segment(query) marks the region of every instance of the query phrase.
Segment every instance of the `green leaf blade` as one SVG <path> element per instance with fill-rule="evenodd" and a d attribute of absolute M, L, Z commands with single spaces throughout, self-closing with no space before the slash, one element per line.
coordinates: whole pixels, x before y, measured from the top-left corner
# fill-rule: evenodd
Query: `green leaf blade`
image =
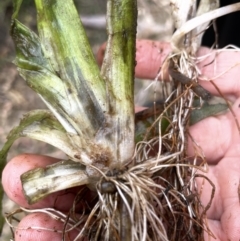
<path fill-rule="evenodd" d="M 55 70 L 64 81 L 67 81 L 76 89 L 80 91 L 82 82 L 88 85 L 87 91 L 92 90 L 93 94 L 92 98 L 99 104 L 102 110 L 106 110 L 106 94 L 105 83 L 101 77 L 99 69 L 94 57 L 83 27 L 80 20 L 77 12 L 72 1 L 57 0 L 59 1 L 51 0 L 35 0 L 38 13 L 38 27 L 41 40 L 44 46 L 44 51 L 46 56 L 50 61 Z M 95 96 L 95 100 L 93 96 Z"/>
<path fill-rule="evenodd" d="M 219 114 L 222 112 L 227 110 L 229 105 L 220 103 L 213 104 L 209 104 L 206 102 L 204 102 L 203 106 L 199 109 L 195 108 L 197 109 L 192 110 L 190 118 L 190 125 L 193 125 L 202 120 L 208 117 L 214 116 Z"/>
<path fill-rule="evenodd" d="M 64 79 L 59 78 L 56 74 L 49 60 L 44 55 L 41 42 L 37 35 L 32 31 L 15 19 L 12 25 L 12 34 L 16 47 L 17 57 L 15 61 L 20 73 L 30 87 L 36 91 L 43 99 L 50 109 L 54 112 L 56 116 L 66 128 L 69 132 L 76 133 L 89 137 L 93 137 L 100 127 L 104 120 L 103 112 L 92 91 L 84 80 L 79 79 L 79 84 L 82 88 L 77 89 L 70 83 Z M 69 64 L 67 68 L 71 69 L 71 64 Z"/>
<path fill-rule="evenodd" d="M 107 13 L 107 22 L 108 40 L 101 72 L 106 81 L 109 98 L 109 112 L 112 135 L 105 138 L 111 147 L 115 157 L 113 162 L 117 165 L 120 163 L 124 163 L 130 160 L 133 154 L 134 148 L 134 105 L 133 101 L 134 81 L 135 55 L 136 31 L 137 8 L 135 0 L 112 0 L 114 1 L 109 0 L 107 4 L 108 8 Z"/>

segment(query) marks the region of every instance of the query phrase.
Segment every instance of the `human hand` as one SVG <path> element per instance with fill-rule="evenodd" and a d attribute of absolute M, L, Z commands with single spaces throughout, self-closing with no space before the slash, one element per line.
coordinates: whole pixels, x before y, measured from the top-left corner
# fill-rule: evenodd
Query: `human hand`
<path fill-rule="evenodd" d="M 238 193 L 238 188 L 240 177 L 240 134 L 238 130 L 234 116 L 229 112 L 222 115 L 207 118 L 196 124 L 190 128 L 190 132 L 194 139 L 202 148 L 209 164 L 209 169 L 208 178 L 212 180 L 216 187 L 216 191 L 211 208 L 207 212 L 208 223 L 211 230 L 219 241 L 235 240 L 239 240 L 240 232 L 240 205 Z M 28 154 L 24 154 L 14 158 L 9 162 L 4 170 L 2 180 L 5 191 L 10 198 L 19 205 L 28 208 L 40 208 L 53 207 L 62 211 L 66 211 L 71 207 L 76 191 L 75 189 L 60 192 L 53 194 L 34 205 L 28 205 L 23 195 L 20 179 L 20 175 L 28 170 L 38 167 L 43 167 L 59 160 L 47 157 Z M 161 64 L 167 55 L 171 51 L 169 44 L 149 41 L 139 41 L 137 44 L 137 57 L 136 75 L 140 78 L 155 78 Z M 61 240 L 61 234 L 55 232 L 41 231 L 26 228 L 31 226 L 40 227 L 45 227 L 55 229 L 60 229 L 64 226 L 59 222 L 50 218 L 45 214 L 41 213 L 37 213 L 26 216 L 19 224 L 19 228 L 25 228 L 16 231 L 15 241 L 25 240 L 23 241 L 33 240 L 37 241 L 44 240 Z M 240 119 L 240 83 L 237 78 L 240 74 L 240 66 L 236 66 L 227 73 L 214 81 L 225 96 L 233 102 L 233 109 L 237 119 Z M 240 60 L 240 53 L 228 52 L 223 52 L 217 56 L 216 72 L 212 73 L 215 65 L 211 64 L 204 67 L 204 65 L 212 61 L 212 57 L 204 61 L 200 66 L 204 75 L 211 77 L 219 74 L 235 64 Z M 212 188 L 205 182 L 202 192 L 201 200 L 205 206 L 208 203 Z M 210 82 L 201 81 L 201 85 L 215 95 L 219 95 Z M 200 55 L 210 51 L 202 47 Z M 193 150 L 190 142 L 188 151 L 190 156 Z M 71 233 L 70 241 L 76 233 Z M 205 241 L 209 237 L 205 234 Z"/>

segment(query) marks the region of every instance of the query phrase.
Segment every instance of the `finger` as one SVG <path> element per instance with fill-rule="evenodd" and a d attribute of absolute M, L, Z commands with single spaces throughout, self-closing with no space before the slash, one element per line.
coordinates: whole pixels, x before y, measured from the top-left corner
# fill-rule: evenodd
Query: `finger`
<path fill-rule="evenodd" d="M 222 159 L 217 166 L 210 166 L 209 172 L 205 174 L 215 185 L 215 194 L 210 208 L 207 212 L 207 216 L 209 219 L 208 223 L 211 231 L 213 232 L 217 239 L 215 240 L 239 240 L 240 218 L 239 191 L 240 168 L 239 161 L 239 157 L 228 157 Z M 210 200 L 213 188 L 206 179 L 199 178 L 197 179 L 199 190 L 201 193 L 201 203 L 206 207 Z"/>
<path fill-rule="evenodd" d="M 206 77 L 210 80 L 213 79 L 213 82 L 217 85 L 220 90 L 229 100 L 233 101 L 240 96 L 240 82 L 237 77 L 240 75 L 240 51 L 235 51 L 227 51 L 221 52 L 211 51 L 213 53 L 203 61 L 199 63 L 199 67 L 202 71 L 202 75 Z M 200 81 L 201 85 L 215 95 L 219 95 L 219 94 L 215 87 L 208 81 Z M 210 51 L 208 48 L 201 48 L 198 53 L 198 56 L 203 56 L 210 53 Z M 216 78 L 216 76 L 220 76 Z"/>
<path fill-rule="evenodd" d="M 209 232 L 204 232 L 204 240 L 206 241 L 210 240 L 219 241 L 224 241 L 229 240 L 226 238 L 226 234 L 225 234 L 223 229 L 222 228 L 221 222 L 219 220 L 215 220 L 209 219 L 207 221 L 208 227 L 210 230 L 212 234 L 208 233 Z"/>
<path fill-rule="evenodd" d="M 224 212 L 228 212 L 229 208 L 234 204 L 238 204 L 240 209 L 239 201 L 240 203 L 239 196 L 239 189 L 240 171 L 240 167 L 238 157 L 226 157 L 221 160 L 216 166 L 210 166 L 208 173 L 200 173 L 205 175 L 208 179 L 200 177 L 197 178 L 197 184 L 201 200 L 201 202 L 205 207 L 209 204 L 211 200 L 211 196 L 214 194 L 210 208 L 207 211 L 207 217 L 214 220 L 221 220 L 222 215 Z"/>
<path fill-rule="evenodd" d="M 240 241 L 239 240 L 240 221 L 240 208 L 239 203 L 235 203 L 235 204 L 230 206 L 223 214 L 221 220 L 221 224 L 226 235 L 227 239 L 224 240 Z"/>
<path fill-rule="evenodd" d="M 201 147 L 206 157 L 207 161 L 211 164 L 216 164 L 222 157 L 227 156 L 240 155 L 240 150 L 239 146 L 240 140 L 240 135 L 238 127 L 238 122 L 240 119 L 240 107 L 239 109 L 240 98 L 238 98 L 232 107 L 233 113 L 230 111 L 221 115 L 208 117 L 209 118 L 204 119 L 190 127 L 190 133 L 193 138 L 197 144 Z M 190 155 L 194 155 L 194 145 L 190 139 L 188 147 L 188 151 Z"/>
<path fill-rule="evenodd" d="M 19 224 L 15 232 L 15 241 L 44 241 L 48 240 L 61 241 L 62 239 L 62 233 L 58 232 L 63 230 L 64 225 L 63 223 L 52 218 L 48 215 L 44 213 L 33 213 L 23 218 Z M 65 235 L 67 236 L 66 240 L 75 240 L 73 239 L 77 236 L 77 232 L 78 231 L 74 230 Z M 43 230 L 46 229 L 48 230 Z"/>
<path fill-rule="evenodd" d="M 169 43 L 165 42 L 161 42 L 146 40 L 138 40 L 136 44 L 136 60 L 137 64 L 135 68 L 135 73 L 136 77 L 141 78 L 152 79 L 156 78 L 157 75 L 164 61 L 171 51 L 171 48 Z"/>
<path fill-rule="evenodd" d="M 148 79 L 154 79 L 157 75 L 161 67 L 163 62 L 167 56 L 171 51 L 171 48 L 169 43 L 165 42 L 160 42 L 148 40 L 137 40 L 136 43 L 136 60 L 135 75 L 137 78 Z M 97 55 L 97 60 L 100 65 L 102 64 L 103 59 L 106 46 L 105 42 L 100 48 Z"/>
<path fill-rule="evenodd" d="M 39 167 L 44 167 L 51 164 L 58 162 L 60 160 L 50 157 L 37 155 L 27 154 L 23 154 L 14 158 L 8 163 L 3 171 L 2 177 L 2 181 L 3 187 L 8 197 L 13 201 L 19 205 L 23 207 L 30 208 L 35 208 L 52 207 L 56 208 L 60 210 L 68 210 L 72 205 L 74 199 L 76 195 L 76 189 L 71 189 L 54 193 L 35 204 L 31 205 L 28 204 L 26 199 L 23 193 L 22 186 L 20 178 L 21 174 L 29 170 Z"/>
<path fill-rule="evenodd" d="M 188 140 L 188 154 L 191 156 L 195 156 L 195 153 L 203 153 L 207 160 L 209 164 L 216 164 L 225 154 L 230 144 L 231 140 L 231 130 L 232 126 L 230 126 L 230 121 L 223 115 L 221 115 L 216 117 L 212 116 L 202 120 L 189 128 L 189 132 L 192 138 Z M 194 140 L 193 143 L 192 139 Z"/>
<path fill-rule="evenodd" d="M 139 106 L 135 106 L 135 113 L 137 113 L 146 109 L 147 109 L 147 107 Z"/>

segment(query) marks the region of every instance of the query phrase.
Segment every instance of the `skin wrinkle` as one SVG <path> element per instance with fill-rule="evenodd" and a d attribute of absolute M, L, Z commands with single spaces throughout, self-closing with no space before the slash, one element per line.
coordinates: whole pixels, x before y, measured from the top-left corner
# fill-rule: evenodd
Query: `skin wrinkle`
<path fill-rule="evenodd" d="M 223 211 L 223 204 L 222 199 L 218 198 L 215 197 L 220 196 L 222 196 L 221 187 L 219 183 L 220 178 L 219 177 L 219 170 L 218 168 L 214 169 L 215 168 L 210 167 L 211 170 L 209 170 L 213 173 L 214 179 L 212 180 L 215 184 L 217 186 L 214 199 L 215 199 L 215 206 L 214 204 L 212 213 L 209 213 L 209 218 L 213 219 L 214 220 L 220 220 L 221 216 L 221 214 Z"/>
<path fill-rule="evenodd" d="M 170 50 L 170 46 L 166 43 L 162 42 L 161 44 L 159 43 L 154 45 L 152 44 L 153 42 L 152 41 L 144 40 L 143 44 L 146 46 L 147 44 L 149 45 L 149 49 L 143 48 L 140 46 L 138 46 L 138 41 L 137 44 L 137 51 L 136 53 L 137 65 L 135 69 L 136 72 L 140 72 L 138 69 L 142 69 L 141 70 L 141 73 L 145 73 L 146 75 L 139 76 L 142 78 L 149 78 L 153 79 L 156 77 L 157 73 L 160 69 L 161 65 L 167 56 Z M 152 64 L 149 66 L 147 62 L 147 61 L 151 61 Z"/>
<path fill-rule="evenodd" d="M 240 52 L 238 51 L 235 52 L 231 51 L 227 52 L 225 51 L 218 53 L 214 58 L 214 54 L 205 59 L 204 61 L 199 63 L 198 66 L 202 72 L 202 76 L 210 80 L 216 76 L 220 75 L 221 73 L 225 73 L 220 76 L 217 80 L 213 80 L 217 85 L 220 90 L 224 89 L 224 93 L 227 98 L 231 101 L 235 101 L 240 94 L 240 83 L 237 78 L 232 78 L 232 76 L 240 76 Z M 217 91 L 213 85 L 208 81 L 200 81 L 200 83 L 203 87 L 208 89 L 212 93 L 219 95 Z M 205 55 L 209 52 L 208 48 L 201 48 L 199 52 L 198 51 L 199 56 Z M 214 63 L 212 61 L 215 59 Z M 227 59 L 229 61 L 224 61 Z M 235 60 L 239 59 L 239 61 Z M 227 71 L 226 73 L 223 72 Z"/>
<path fill-rule="evenodd" d="M 219 196 L 221 191 L 220 188 L 218 180 L 213 174 L 216 172 L 214 170 L 211 165 L 209 168 L 209 172 L 207 174 L 208 177 L 211 176 L 211 181 L 214 183 L 215 187 L 215 195 L 213 199 L 213 202 L 207 213 L 208 218 L 212 220 L 219 220 L 221 216 L 220 213 L 222 213 L 223 209 L 222 201 L 218 198 L 215 197 Z M 201 193 L 200 197 L 202 201 L 202 204 L 206 207 L 207 204 L 209 203 L 212 191 L 212 187 L 207 181 L 202 179 L 203 178 L 197 178 L 198 189 L 199 193 Z"/>
<path fill-rule="evenodd" d="M 215 163 L 218 159 L 222 158 L 226 150 L 229 145 L 231 138 L 222 139 L 219 135 L 220 135 L 225 125 L 228 126 L 229 124 L 225 117 L 221 116 L 217 117 L 209 117 L 196 124 L 195 125 L 190 127 L 190 131 L 191 135 L 195 137 L 194 139 L 196 143 L 211 143 L 211 145 L 206 146 L 204 150 L 204 153 L 209 163 Z M 193 154 L 193 152 L 191 142 L 189 142 L 190 144 L 188 148 L 189 154 Z M 210 136 L 209 133 L 209 129 L 213 129 L 214 130 L 214 134 Z M 199 128 L 202 130 L 201 135 L 197 135 Z M 214 156 L 211 154 L 214 153 Z M 214 146 L 215 148 L 211 147 Z"/>
<path fill-rule="evenodd" d="M 226 155 L 230 156 L 232 155 L 236 155 L 236 152 L 240 157 L 240 148 L 233 148 L 232 145 L 236 145 L 239 146 L 238 142 L 239 144 L 240 131 L 238 128 L 236 121 L 240 122 L 240 111 L 238 103 L 240 102 L 240 98 L 239 97 L 236 101 L 236 102 L 232 107 L 234 114 L 233 118 L 231 118 L 232 114 L 232 113 L 229 112 L 228 114 L 228 118 L 230 119 L 229 123 L 225 123 L 229 125 L 225 125 L 228 127 L 230 126 L 234 126 L 236 127 L 236 131 L 235 128 L 230 128 L 226 130 L 225 129 L 225 133 L 231 133 L 231 134 L 227 136 L 231 136 L 230 144 L 228 145 L 229 149 L 227 151 Z M 234 149 L 234 153 L 232 153 L 233 151 Z"/>
<path fill-rule="evenodd" d="M 227 240 L 226 235 L 219 230 L 222 230 L 222 226 L 221 223 L 218 222 L 220 221 L 212 220 L 211 219 L 209 220 L 208 221 L 209 226 L 212 226 L 214 230 L 218 230 L 214 232 L 214 237 L 215 235 L 216 239 L 209 239 L 208 235 L 205 232 L 204 239 L 206 241 L 218 241 L 222 239 L 223 240 Z"/>
<path fill-rule="evenodd" d="M 231 239 L 229 238 L 225 240 L 238 241 L 239 241 L 239 236 L 240 230 L 239 221 L 240 211 L 239 204 L 234 204 L 236 205 L 232 205 L 229 209 L 228 207 L 228 212 L 224 212 L 221 219 L 222 222 L 226 223 L 226 225 L 222 227 L 225 232 L 227 237 L 231 237 Z"/>
<path fill-rule="evenodd" d="M 16 236 L 15 241 L 37 241 L 46 240 L 44 237 L 45 235 L 44 236 L 45 231 L 39 229 L 29 231 L 29 229 L 25 230 L 24 229 L 25 229 L 32 226 L 37 227 L 48 228 L 56 230 L 62 230 L 63 226 L 63 224 L 54 220 L 46 214 L 40 213 L 34 213 L 32 214 L 31 214 L 26 217 L 20 222 L 19 227 L 20 228 L 24 228 L 22 229 L 23 230 L 19 229 L 16 231 Z M 49 236 L 47 240 L 56 240 L 61 240 L 62 234 L 60 233 L 55 232 L 47 231 Z M 73 231 L 69 236 L 71 241 L 77 235 L 76 231 Z"/>
<path fill-rule="evenodd" d="M 239 178 L 237 178 L 237 176 L 240 171 L 240 170 L 239 166 L 235 164 L 236 162 L 236 158 L 232 157 L 234 158 L 228 158 L 228 160 L 227 162 L 223 162 L 219 164 L 218 171 L 220 168 L 220 170 L 224 168 L 226 169 L 229 164 L 231 167 L 231 168 L 236 175 L 231 175 L 230 177 L 227 172 L 223 172 L 219 171 L 219 179 L 221 180 L 225 180 L 221 185 L 221 190 L 223 190 L 225 191 L 221 194 L 224 195 L 223 202 L 224 208 L 225 208 L 238 201 L 238 194 L 237 190 L 239 182 Z M 234 199 L 234 203 L 233 201 L 232 199 Z M 223 168 L 220 167 L 222 166 Z"/>

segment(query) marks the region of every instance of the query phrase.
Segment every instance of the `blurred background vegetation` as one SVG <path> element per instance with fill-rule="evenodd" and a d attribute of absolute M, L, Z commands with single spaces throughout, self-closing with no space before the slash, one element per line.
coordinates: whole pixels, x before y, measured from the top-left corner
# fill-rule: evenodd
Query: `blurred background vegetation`
<path fill-rule="evenodd" d="M 12 62 L 14 59 L 15 53 L 13 43 L 10 36 L 10 32 L 11 17 L 13 9 L 12 4 L 12 0 L 1 0 L 0 3 L 0 114 L 0 148 L 2 147 L 10 130 L 19 123 L 22 116 L 30 110 L 46 108 L 44 104 L 40 99 L 25 83 L 23 79 L 19 76 L 16 68 Z M 168 41 L 173 31 L 168 0 L 138 0 L 138 22 L 137 37 L 141 38 Z M 105 26 L 106 0 L 74 0 L 80 15 L 90 41 L 94 54 L 96 54 L 101 44 L 106 41 L 107 37 Z M 25 152 L 42 154 L 62 158 L 64 157 L 61 152 L 46 144 L 25 138 L 21 138 L 20 140 L 16 141 L 10 152 L 9 159 L 17 154 Z M 37 32 L 36 19 L 36 12 L 34 4 L 34 0 L 24 0 L 19 17 L 19 20 L 33 30 Z M 146 100 L 153 95 L 152 90 L 144 91 L 149 84 L 149 81 L 135 81 L 136 94 L 135 98 L 138 102 L 140 98 Z M 14 204 L 5 197 L 5 205 L 4 212 L 9 212 L 14 208 Z M 9 229 L 5 228 L 1 240 L 9 240 Z"/>

